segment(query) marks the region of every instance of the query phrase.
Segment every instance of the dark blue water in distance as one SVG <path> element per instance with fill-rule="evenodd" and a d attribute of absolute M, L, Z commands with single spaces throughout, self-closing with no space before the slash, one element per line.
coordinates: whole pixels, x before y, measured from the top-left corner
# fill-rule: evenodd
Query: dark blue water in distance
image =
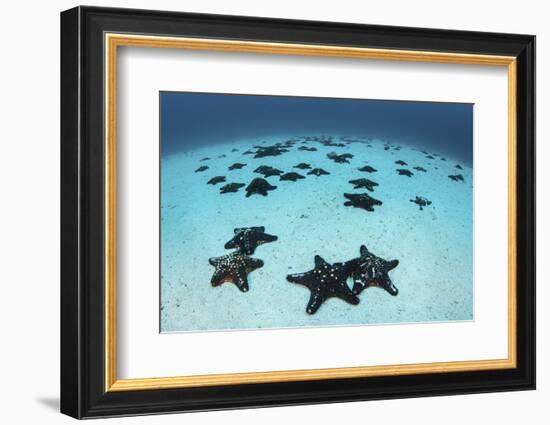
<path fill-rule="evenodd" d="M 393 143 L 407 144 L 422 149 L 450 156 L 472 166 L 473 105 L 464 103 L 419 102 L 409 101 L 377 100 L 254 95 L 178 92 L 160 92 L 161 148 L 162 155 L 191 150 L 205 144 L 218 144 L 245 138 L 259 138 L 281 134 L 286 136 L 299 135 L 339 134 L 343 136 L 352 136 L 381 139 Z"/>

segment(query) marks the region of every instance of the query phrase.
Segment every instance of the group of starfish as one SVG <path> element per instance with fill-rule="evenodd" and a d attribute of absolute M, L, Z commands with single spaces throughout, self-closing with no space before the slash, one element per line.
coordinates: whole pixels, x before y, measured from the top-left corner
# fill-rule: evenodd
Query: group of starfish
<path fill-rule="evenodd" d="M 372 286 L 381 287 L 393 296 L 398 295 L 398 290 L 389 277 L 388 273 L 398 265 L 398 260 L 388 261 L 374 255 L 363 244 L 360 248 L 360 256 L 349 261 L 330 264 L 317 254 L 314 258 L 315 266 L 312 270 L 302 273 L 288 275 L 286 279 L 290 282 L 303 285 L 309 289 L 311 294 L 306 310 L 307 314 L 314 314 L 327 298 L 336 297 L 354 305 L 359 303 L 358 295 L 365 289 Z M 263 266 L 262 260 L 251 257 L 259 245 L 277 240 L 277 236 L 267 234 L 263 227 L 234 228 L 234 237 L 224 245 L 226 249 L 236 249 L 232 253 L 219 257 L 209 259 L 210 264 L 215 268 L 211 281 L 212 286 L 218 286 L 225 282 L 232 282 L 243 292 L 249 291 L 248 278 L 249 273 Z M 353 284 L 351 290 L 347 283 L 348 278 L 352 278 Z"/>
<path fill-rule="evenodd" d="M 315 314 L 323 302 L 332 297 L 337 297 L 355 306 L 360 302 L 358 295 L 365 289 L 372 286 L 381 287 L 393 296 L 398 295 L 398 290 L 390 279 L 388 273 L 398 265 L 398 260 L 387 261 L 369 252 L 366 246 L 362 245 L 360 249 L 360 256 L 349 261 L 330 264 L 317 254 L 314 258 L 315 267 L 311 270 L 304 273 L 292 274 L 287 276 L 288 281 L 306 286 L 310 291 L 310 298 L 305 311 L 309 314 Z M 348 287 L 347 281 L 350 276 L 353 282 L 353 288 Z"/>
<path fill-rule="evenodd" d="M 209 263 L 216 268 L 211 280 L 212 286 L 218 286 L 225 282 L 232 282 L 243 292 L 249 291 L 248 278 L 248 273 L 264 266 L 263 260 L 251 257 L 255 250 L 259 245 L 277 240 L 277 236 L 272 235 L 265 233 L 265 227 L 262 227 L 234 228 L 234 237 L 225 244 L 225 249 L 234 249 L 232 253 L 219 257 L 214 257 L 209 259 Z"/>

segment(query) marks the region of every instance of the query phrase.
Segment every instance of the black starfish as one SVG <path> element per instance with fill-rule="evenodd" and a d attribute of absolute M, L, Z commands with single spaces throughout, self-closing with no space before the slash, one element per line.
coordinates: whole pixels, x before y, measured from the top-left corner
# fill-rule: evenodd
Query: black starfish
<path fill-rule="evenodd" d="M 206 183 L 208 184 L 217 185 L 215 184 L 219 183 L 225 182 L 225 176 L 216 176 L 212 178 Z"/>
<path fill-rule="evenodd" d="M 405 161 L 401 160 L 398 160 L 394 162 L 399 165 L 404 166 L 408 165 Z"/>
<path fill-rule="evenodd" d="M 272 242 L 277 240 L 277 236 L 266 234 L 264 225 L 259 227 L 239 228 L 234 228 L 234 237 L 224 245 L 225 249 L 232 249 L 237 248 L 239 252 L 244 253 L 248 255 L 252 255 L 257 247 L 262 244 Z"/>
<path fill-rule="evenodd" d="M 246 188 L 246 198 L 254 194 L 260 194 L 267 197 L 267 192 L 273 190 L 277 188 L 277 186 L 270 185 L 265 179 L 259 178 L 254 178 L 251 182 Z"/>
<path fill-rule="evenodd" d="M 203 158 L 199 161 L 206 161 L 211 159 L 208 157 L 204 157 L 206 158 Z"/>
<path fill-rule="evenodd" d="M 300 284 L 305 286 L 309 289 L 311 294 L 306 310 L 307 314 L 314 314 L 319 308 L 324 301 L 331 297 L 336 297 L 356 306 L 359 302 L 359 298 L 353 294 L 347 285 L 346 282 L 350 272 L 350 265 L 341 263 L 329 264 L 317 254 L 314 259 L 315 263 L 315 268 L 305 273 L 291 274 L 286 277 L 289 282 Z"/>
<path fill-rule="evenodd" d="M 372 173 L 377 171 L 376 169 L 368 165 L 365 166 L 358 169 L 359 171 Z"/>
<path fill-rule="evenodd" d="M 344 193 L 344 197 L 345 197 L 349 200 L 344 203 L 345 206 L 351 206 L 357 208 L 365 209 L 367 211 L 373 212 L 374 208 L 373 207 L 378 205 L 382 205 L 382 201 L 379 200 L 372 197 L 366 193 L 360 194 L 352 194 Z"/>
<path fill-rule="evenodd" d="M 416 170 L 420 172 L 427 172 L 427 170 L 422 167 L 418 166 L 414 166 L 416 167 L 412 167 Z"/>
<path fill-rule="evenodd" d="M 427 155 L 426 158 L 429 159 L 436 159 L 431 155 Z"/>
<path fill-rule="evenodd" d="M 263 177 L 277 176 L 283 174 L 283 171 L 275 168 L 270 168 L 261 173 L 265 176 Z"/>
<path fill-rule="evenodd" d="M 243 183 L 230 183 L 225 185 L 220 188 L 220 194 L 230 193 L 232 192 L 236 192 L 241 188 L 245 186 L 245 184 Z"/>
<path fill-rule="evenodd" d="M 310 175 L 314 175 L 318 177 L 322 175 L 329 175 L 330 173 L 321 168 L 315 168 L 313 169 L 306 174 Z"/>
<path fill-rule="evenodd" d="M 461 165 L 457 164 L 456 166 L 455 164 L 455 168 L 462 170 L 463 169 Z"/>
<path fill-rule="evenodd" d="M 262 166 L 258 166 L 254 171 L 254 172 L 262 174 L 266 171 L 270 169 L 272 169 L 272 167 L 265 165 L 260 165 Z"/>
<path fill-rule="evenodd" d="M 198 172 L 202 172 L 208 169 L 209 167 L 204 165 L 202 166 L 201 166 L 195 170 L 196 174 Z"/>
<path fill-rule="evenodd" d="M 464 179 L 462 175 L 460 174 L 456 174 L 458 175 L 449 175 L 448 177 L 454 181 L 464 181 Z"/>
<path fill-rule="evenodd" d="M 303 169 L 311 169 L 311 165 L 307 163 L 301 163 L 296 165 L 295 164 L 294 168 Z"/>
<path fill-rule="evenodd" d="M 313 147 L 310 147 L 302 146 L 298 148 L 298 150 L 303 151 L 317 151 L 317 148 Z"/>
<path fill-rule="evenodd" d="M 351 154 L 343 154 L 339 155 L 334 152 L 329 153 L 325 156 L 330 159 L 337 163 L 349 163 L 349 159 L 353 157 L 353 155 Z"/>
<path fill-rule="evenodd" d="M 335 143 L 330 140 L 321 140 L 320 143 L 321 143 L 325 146 L 338 147 L 344 147 L 347 146 L 343 143 Z"/>
<path fill-rule="evenodd" d="M 412 175 L 414 174 L 410 171 L 406 169 L 398 169 L 396 170 L 399 175 L 404 175 L 410 177 L 414 176 Z"/>
<path fill-rule="evenodd" d="M 374 191 L 374 187 L 379 185 L 379 184 L 369 179 L 364 178 L 359 179 L 352 180 L 348 181 L 354 185 L 354 189 L 363 188 L 365 188 L 370 191 Z"/>
<path fill-rule="evenodd" d="M 409 201 L 418 205 L 420 210 L 423 210 L 423 207 L 430 205 L 431 205 L 432 202 L 426 198 L 422 197 L 416 196 L 414 200 L 412 199 Z"/>
<path fill-rule="evenodd" d="M 224 158 L 227 156 L 224 154 L 222 154 L 217 157 L 219 158 Z"/>
<path fill-rule="evenodd" d="M 398 260 L 387 261 L 369 252 L 366 246 L 362 245 L 360 248 L 360 257 L 350 262 L 351 271 L 351 275 L 353 282 L 353 293 L 358 294 L 368 287 L 374 286 L 381 287 L 389 293 L 394 296 L 398 294 L 398 290 L 394 285 L 388 275 L 388 272 L 398 266 L 399 262 Z"/>
<path fill-rule="evenodd" d="M 304 179 L 306 178 L 302 175 L 298 173 L 293 172 L 289 172 L 280 176 L 280 180 L 282 181 L 286 180 L 287 181 L 291 181 L 295 182 L 299 179 Z"/>
<path fill-rule="evenodd" d="M 228 167 L 229 171 L 230 170 L 240 169 L 246 166 L 246 164 L 240 163 L 235 163 Z"/>
<path fill-rule="evenodd" d="M 230 151 L 233 152 L 237 152 L 240 150 L 238 148 L 234 148 Z"/>
<path fill-rule="evenodd" d="M 275 145 L 271 146 L 254 146 L 258 149 L 255 153 L 254 158 L 260 158 L 270 156 L 278 156 L 282 154 L 283 153 L 288 152 L 288 149 Z"/>
<path fill-rule="evenodd" d="M 218 286 L 225 282 L 229 281 L 234 283 L 238 287 L 240 291 L 245 292 L 249 291 L 248 280 L 248 273 L 262 267 L 264 263 L 262 260 L 253 258 L 237 251 L 223 256 L 208 259 L 210 264 L 216 268 L 211 279 L 212 286 Z"/>

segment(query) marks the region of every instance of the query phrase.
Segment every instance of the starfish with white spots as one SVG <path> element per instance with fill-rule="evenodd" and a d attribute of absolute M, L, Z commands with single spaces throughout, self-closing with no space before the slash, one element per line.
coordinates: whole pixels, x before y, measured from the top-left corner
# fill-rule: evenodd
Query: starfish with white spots
<path fill-rule="evenodd" d="M 354 294 L 358 294 L 368 287 L 380 287 L 395 297 L 399 292 L 388 275 L 389 272 L 398 266 L 399 260 L 393 260 L 389 261 L 379 257 L 369 252 L 366 246 L 362 245 L 360 248 L 360 257 L 349 262 L 351 266 L 351 276 L 354 283 L 352 290 Z"/>
<path fill-rule="evenodd" d="M 241 292 L 246 292 L 249 290 L 248 279 L 248 274 L 257 269 L 263 267 L 264 264 L 262 260 L 253 258 L 245 254 L 236 251 L 220 257 L 209 258 L 209 263 L 216 268 L 211 280 L 212 286 L 218 286 L 225 282 L 231 282 L 235 284 Z"/>
<path fill-rule="evenodd" d="M 236 248 L 239 251 L 248 255 L 252 255 L 257 247 L 265 243 L 273 242 L 277 240 L 277 236 L 272 235 L 265 233 L 265 226 L 257 226 L 259 227 L 237 228 L 234 229 L 234 237 L 223 246 L 227 249 L 232 249 Z"/>
<path fill-rule="evenodd" d="M 349 275 L 352 264 L 348 263 L 338 263 L 330 264 L 317 254 L 314 259 L 315 263 L 315 268 L 305 273 L 293 274 L 286 276 L 289 282 L 296 283 L 307 287 L 310 291 L 310 298 L 306 310 L 307 314 L 314 314 L 325 301 L 329 298 L 334 297 L 340 298 L 350 304 L 355 305 L 359 303 L 359 299 L 350 289 L 347 285 L 346 281 Z"/>

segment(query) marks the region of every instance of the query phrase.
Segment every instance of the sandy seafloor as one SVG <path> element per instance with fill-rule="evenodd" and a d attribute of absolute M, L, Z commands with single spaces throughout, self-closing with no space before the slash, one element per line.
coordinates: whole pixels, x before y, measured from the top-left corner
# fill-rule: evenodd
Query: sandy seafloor
<path fill-rule="evenodd" d="M 447 161 L 427 159 L 418 146 L 400 144 L 401 150 L 384 150 L 384 141 L 371 141 L 372 148 L 359 142 L 342 147 L 324 146 L 316 141 L 307 144 L 319 149 L 315 152 L 299 151 L 300 141 L 284 155 L 257 159 L 241 153 L 264 141 L 268 145 L 288 139 L 281 135 L 201 147 L 195 150 L 162 157 L 161 169 L 161 332 L 379 324 L 465 320 L 473 320 L 473 202 L 472 168 L 443 154 Z M 335 297 L 327 300 L 313 316 L 305 312 L 310 294 L 308 288 L 286 281 L 286 274 L 305 272 L 313 268 L 313 259 L 316 253 L 329 262 L 347 261 L 358 256 L 360 244 L 365 244 L 371 252 L 387 260 L 398 259 L 400 265 L 389 274 L 400 293 L 394 297 L 379 288 L 368 288 L 359 295 L 360 303 L 355 307 Z M 207 259 L 230 253 L 223 246 L 233 235 L 234 227 L 265 226 L 267 233 L 279 236 L 277 241 L 259 246 L 252 257 L 264 260 L 264 267 L 249 274 L 249 292 L 243 293 L 231 282 L 212 288 L 210 281 L 214 269 Z M 219 194 L 219 188 L 228 182 L 248 183 L 261 175 L 253 172 L 261 164 L 306 175 L 306 179 L 295 182 L 280 181 L 278 176 L 267 177 L 268 182 L 278 187 L 267 196 L 255 195 L 245 198 L 245 186 L 235 193 Z M 345 206 L 343 193 L 365 193 L 367 189 L 354 189 L 348 180 L 365 177 L 379 183 L 374 192 L 367 192 L 384 203 L 372 212 Z M 301 161 L 331 172 L 328 176 L 315 177 L 293 167 Z M 349 152 L 355 155 L 348 164 L 335 163 L 325 156 L 333 151 L 339 154 Z M 421 210 L 411 201 L 416 195 L 427 197 L 433 204 Z M 214 186 L 205 184 L 212 176 L 226 175 L 226 182 Z M 396 168 L 409 168 L 415 174 L 411 178 L 397 174 Z M 358 168 L 368 163 L 377 169 L 375 173 L 359 172 Z M 460 173 L 464 176 L 465 182 L 453 182 L 447 175 Z M 247 163 L 243 169 L 228 171 L 228 166 L 236 162 Z M 204 172 L 194 173 L 201 164 L 210 168 Z M 426 173 L 414 171 L 414 165 L 428 169 Z M 393 162 L 400 159 L 409 165 L 402 167 Z M 455 164 L 461 164 L 463 170 L 456 169 Z M 203 156 L 213 159 L 201 162 Z M 334 142 L 342 142 L 334 135 Z"/>

